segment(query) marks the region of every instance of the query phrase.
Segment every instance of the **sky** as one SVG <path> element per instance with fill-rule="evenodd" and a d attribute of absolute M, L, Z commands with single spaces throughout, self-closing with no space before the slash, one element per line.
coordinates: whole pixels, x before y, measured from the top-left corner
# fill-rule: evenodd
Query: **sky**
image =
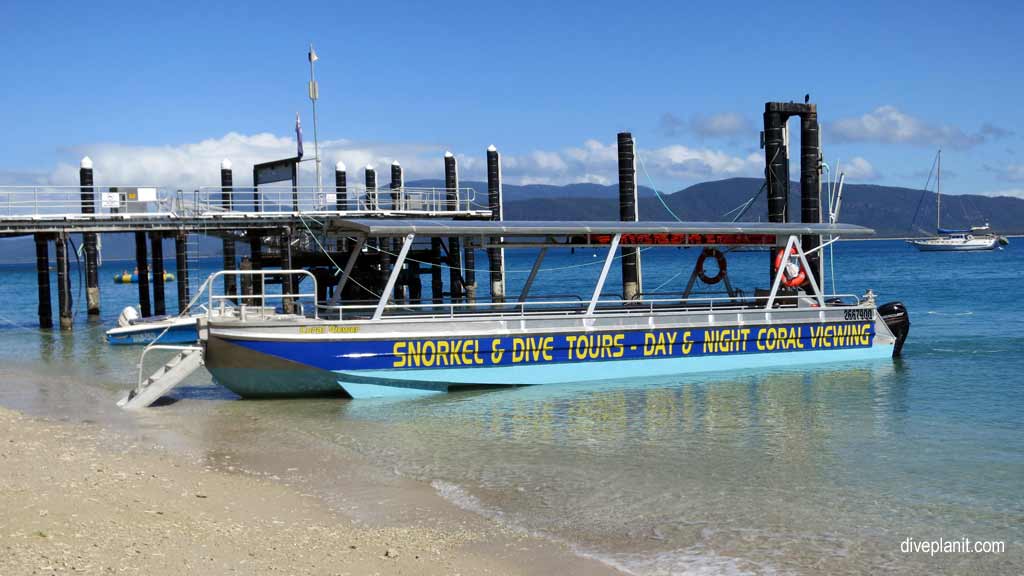
<path fill-rule="evenodd" d="M 825 160 L 845 173 L 849 182 L 923 187 L 937 149 L 943 148 L 943 193 L 1024 196 L 1024 77 L 1022 73 L 1024 4 L 1013 2 L 757 2 L 295 2 L 53 3 L 0 0 L 0 139 L 0 184 L 76 184 L 79 160 L 87 154 L 95 163 L 97 185 L 193 187 L 218 184 L 221 159 L 232 160 L 237 185 L 251 182 L 251 164 L 295 155 L 295 113 L 301 114 L 307 159 L 313 152 L 313 118 L 307 94 L 309 43 L 315 45 L 319 85 L 319 137 L 326 182 L 339 159 L 358 180 L 363 166 L 373 164 L 387 181 L 389 163 L 400 160 L 407 180 L 441 176 L 445 150 L 457 154 L 462 179 L 484 179 L 485 147 L 494 144 L 501 152 L 506 183 L 616 182 L 616 132 L 633 132 L 642 162 L 639 183 L 670 192 L 701 181 L 764 174 L 759 138 L 765 101 L 801 101 L 806 93 L 818 106 Z M 798 121 L 793 119 L 793 176 L 798 174 Z M 311 184 L 312 163 L 304 163 L 303 180 Z"/>

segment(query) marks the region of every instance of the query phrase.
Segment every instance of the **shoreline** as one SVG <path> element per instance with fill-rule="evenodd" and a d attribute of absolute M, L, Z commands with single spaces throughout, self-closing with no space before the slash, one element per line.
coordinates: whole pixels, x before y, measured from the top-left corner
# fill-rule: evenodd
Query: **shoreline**
<path fill-rule="evenodd" d="M 576 555 L 565 545 L 509 530 L 444 500 L 429 487 L 405 479 L 382 490 L 391 502 L 380 502 L 381 491 L 354 489 L 353 506 L 401 508 L 378 521 L 353 516 L 275 474 L 269 476 L 230 464 L 223 466 L 197 460 L 149 441 L 136 441 L 129 434 L 92 424 L 59 422 L 0 407 L 0 508 L 6 512 L 0 518 L 0 573 L 16 575 L 64 571 L 94 573 L 118 572 L 160 575 L 196 573 L 385 574 L 519 574 L 583 572 L 590 574 L 619 574 L 614 568 Z"/>

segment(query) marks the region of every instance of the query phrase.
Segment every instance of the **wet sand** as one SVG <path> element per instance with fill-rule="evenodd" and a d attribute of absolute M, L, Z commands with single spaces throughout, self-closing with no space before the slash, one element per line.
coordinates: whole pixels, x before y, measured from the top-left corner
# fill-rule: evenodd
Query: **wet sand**
<path fill-rule="evenodd" d="M 192 574 L 461 574 L 616 573 L 607 566 L 576 556 L 564 546 L 503 529 L 480 517 L 454 508 L 433 515 L 421 513 L 437 507 L 435 502 L 416 502 L 418 489 L 392 495 L 422 512 L 404 523 L 374 526 L 331 509 L 318 497 L 271 479 L 226 471 L 148 443 L 138 443 L 121 433 L 92 424 L 58 422 L 0 408 L 0 574 L 109 573 L 165 575 Z"/>

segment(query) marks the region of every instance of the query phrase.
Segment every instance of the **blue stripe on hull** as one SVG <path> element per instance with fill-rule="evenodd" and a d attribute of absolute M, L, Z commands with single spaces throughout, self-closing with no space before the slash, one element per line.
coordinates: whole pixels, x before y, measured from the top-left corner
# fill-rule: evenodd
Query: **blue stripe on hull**
<path fill-rule="evenodd" d="M 162 327 L 158 329 L 149 329 L 136 332 L 115 335 L 107 334 L 108 343 L 114 345 L 140 345 L 152 343 L 163 331 Z M 175 327 L 168 330 L 159 340 L 159 344 L 181 344 L 194 343 L 199 339 L 195 324 Z"/>
<path fill-rule="evenodd" d="M 764 353 L 737 355 L 606 361 L 582 363 L 537 364 L 421 370 L 374 370 L 337 372 L 339 385 L 354 398 L 368 398 L 390 396 L 410 396 L 457 390 L 470 387 L 535 385 L 693 374 L 706 372 L 763 368 L 789 368 L 797 365 L 882 359 L 892 357 L 892 345 L 875 345 L 863 348 Z"/>

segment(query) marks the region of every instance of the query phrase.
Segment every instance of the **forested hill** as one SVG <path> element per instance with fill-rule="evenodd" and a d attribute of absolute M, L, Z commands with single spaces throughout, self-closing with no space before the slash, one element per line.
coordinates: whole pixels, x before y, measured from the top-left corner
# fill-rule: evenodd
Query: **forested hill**
<path fill-rule="evenodd" d="M 935 226 L 936 206 L 935 193 L 907 188 L 875 185 L 847 184 L 844 188 L 840 218 L 842 222 L 862 225 L 875 229 L 880 237 L 899 237 L 932 234 Z M 504 185 L 505 218 L 512 220 L 613 220 L 618 218 L 617 185 L 575 184 L 566 186 L 533 185 L 527 186 Z M 730 220 L 734 215 L 725 215 L 742 205 L 759 191 L 763 180 L 752 178 L 733 178 L 700 183 L 670 194 L 663 194 L 664 203 L 682 220 L 699 221 Z M 975 195 L 945 195 L 942 199 L 942 223 L 944 227 L 957 228 L 990 223 L 995 231 L 1004 234 L 1024 234 L 1024 199 Z M 640 215 L 642 220 L 674 220 L 650 188 L 641 188 Z M 748 221 L 765 220 L 767 213 L 766 194 L 762 191 L 742 219 Z M 790 206 L 792 219 L 799 219 L 799 183 L 791 184 Z M 486 202 L 486 183 L 464 181 L 463 186 L 475 188 L 478 202 Z M 408 182 L 408 186 L 441 185 L 437 181 Z"/>

